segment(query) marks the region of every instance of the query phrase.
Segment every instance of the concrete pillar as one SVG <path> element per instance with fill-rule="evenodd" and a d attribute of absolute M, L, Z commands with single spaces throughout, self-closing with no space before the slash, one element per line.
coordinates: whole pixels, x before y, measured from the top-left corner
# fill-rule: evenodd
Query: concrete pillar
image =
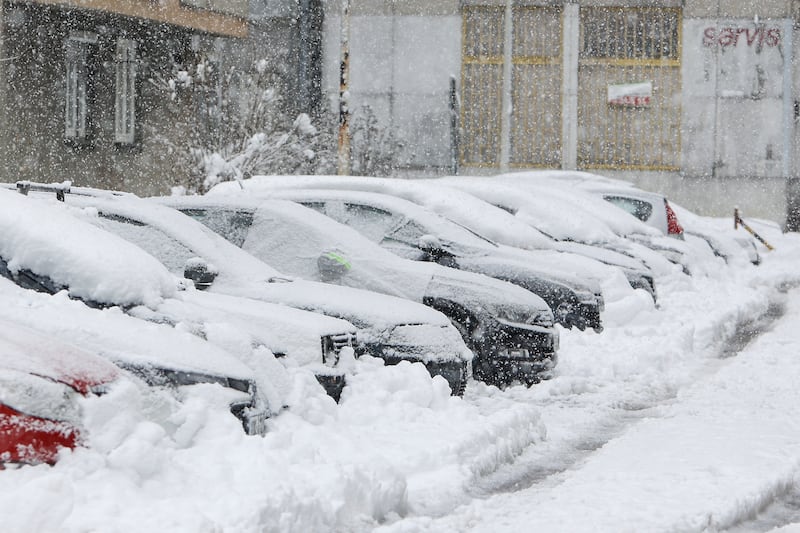
<path fill-rule="evenodd" d="M 561 165 L 562 169 L 573 170 L 577 168 L 577 123 L 578 101 L 577 93 L 578 85 L 579 35 L 579 4 L 574 1 L 565 4 L 563 12 L 562 59 L 562 157 Z"/>
<path fill-rule="evenodd" d="M 785 56 L 784 83 L 784 111 L 784 159 L 783 166 L 785 182 L 786 216 L 784 231 L 800 232 L 800 177 L 798 177 L 797 165 L 798 139 L 797 132 L 798 116 L 797 101 L 794 95 L 797 90 L 797 71 L 794 67 L 795 57 L 792 44 L 798 34 L 794 29 L 794 12 L 791 19 L 785 20 L 784 35 L 789 38 L 790 47 L 788 52 L 784 52 Z M 790 95 L 785 94 L 787 90 L 792 91 Z"/>
<path fill-rule="evenodd" d="M 786 219 L 784 231 L 790 231 L 795 232 L 800 231 L 800 178 L 793 177 L 786 180 L 785 192 L 786 198 Z"/>

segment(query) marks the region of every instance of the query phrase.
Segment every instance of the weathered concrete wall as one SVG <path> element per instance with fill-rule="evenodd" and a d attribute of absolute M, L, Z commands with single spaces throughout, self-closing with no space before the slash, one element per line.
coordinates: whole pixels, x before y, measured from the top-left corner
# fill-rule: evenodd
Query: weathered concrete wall
<path fill-rule="evenodd" d="M 783 20 L 772 19 L 758 24 L 746 19 L 688 19 L 684 21 L 683 60 L 683 173 L 690 176 L 744 177 L 782 177 L 782 160 L 784 149 L 783 127 L 785 47 L 782 33 L 784 28 Z"/>
<path fill-rule="evenodd" d="M 785 216 L 785 176 L 799 176 L 800 147 L 795 117 L 787 117 L 786 88 L 789 106 L 800 99 L 800 73 L 796 58 L 800 35 L 795 29 L 787 37 L 787 21 L 800 7 L 787 0 L 700 0 L 657 2 L 646 0 L 580 0 L 580 6 L 637 6 L 682 7 L 681 104 L 681 170 L 677 172 L 603 172 L 624 177 L 641 185 L 664 192 L 680 203 L 708 214 L 725 215 L 737 204 L 748 215 L 767 217 L 782 221 Z M 400 162 L 405 174 L 446 170 L 449 156 L 449 131 L 447 127 L 447 78 L 453 73 L 461 83 L 461 4 L 505 4 L 504 0 L 474 0 L 430 2 L 366 0 L 352 3 L 351 78 L 350 92 L 354 111 L 367 102 L 382 121 L 407 143 Z M 338 88 L 340 3 L 332 1 L 328 7 L 325 31 L 324 87 L 334 110 Z M 549 4 L 548 0 L 532 0 L 523 4 Z M 794 43 L 793 50 L 788 49 L 788 39 Z"/>
<path fill-rule="evenodd" d="M 448 100 L 450 76 L 460 79 L 460 44 L 461 20 L 459 15 L 425 16 L 401 15 L 400 1 L 398 7 L 396 15 L 351 15 L 350 63 L 351 80 L 349 95 L 354 118 L 368 105 L 385 127 L 392 128 L 402 145 L 397 162 L 401 167 L 422 168 L 449 165 L 450 138 Z M 338 105 L 341 16 L 329 10 L 325 22 L 324 65 L 323 75 L 325 91 L 329 97 L 332 110 Z M 376 10 L 384 3 L 375 3 Z"/>

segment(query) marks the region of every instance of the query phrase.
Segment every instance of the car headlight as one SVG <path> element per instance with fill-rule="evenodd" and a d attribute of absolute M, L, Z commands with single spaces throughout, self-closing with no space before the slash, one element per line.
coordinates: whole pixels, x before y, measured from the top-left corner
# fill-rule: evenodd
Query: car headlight
<path fill-rule="evenodd" d="M 355 332 L 351 333 L 345 333 L 322 336 L 321 341 L 323 363 L 327 366 L 332 367 L 338 363 L 340 350 L 346 346 L 355 347 L 357 343 L 357 336 Z"/>
<path fill-rule="evenodd" d="M 586 305 L 591 305 L 598 304 L 602 300 L 602 296 L 588 291 L 584 291 L 576 290 L 575 294 L 579 303 Z"/>
<path fill-rule="evenodd" d="M 535 325 L 548 327 L 553 325 L 553 318 L 552 314 L 549 310 L 545 311 L 541 310 L 533 310 L 519 306 L 510 306 L 501 306 L 496 309 L 496 315 L 501 320 L 513 323 Z"/>

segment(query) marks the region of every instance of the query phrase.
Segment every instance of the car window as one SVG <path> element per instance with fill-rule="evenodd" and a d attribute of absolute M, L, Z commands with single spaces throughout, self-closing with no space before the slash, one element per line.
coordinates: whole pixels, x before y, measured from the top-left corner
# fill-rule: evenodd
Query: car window
<path fill-rule="evenodd" d="M 653 211 L 653 206 L 648 202 L 641 200 L 626 197 L 607 195 L 609 196 L 604 196 L 604 199 L 626 211 L 632 215 L 645 222 L 649 219 Z"/>
<path fill-rule="evenodd" d="M 320 213 L 325 214 L 325 206 L 324 202 L 318 202 L 305 201 L 301 202 L 296 202 L 305 207 L 311 208 Z"/>
<path fill-rule="evenodd" d="M 427 234 L 424 228 L 416 222 L 408 219 L 404 224 L 389 233 L 380 243 L 382 247 L 403 258 L 414 260 L 420 260 L 424 255 L 419 247 L 420 237 Z"/>
<path fill-rule="evenodd" d="M 23 288 L 51 294 L 57 293 L 61 288 L 48 277 L 39 275 L 25 269 L 23 269 L 13 272 L 8 268 L 8 264 L 4 259 L 0 258 L 0 276 L 7 278 Z"/>
<path fill-rule="evenodd" d="M 239 247 L 243 246 L 253 221 L 253 212 L 242 210 L 215 208 L 185 208 L 180 211 L 200 222 L 216 233 L 222 236 L 227 240 Z"/>
<path fill-rule="evenodd" d="M 156 258 L 170 271 L 182 277 L 185 264 L 187 260 L 197 256 L 192 250 L 159 229 L 132 219 L 111 214 L 100 213 L 99 225 L 108 231 L 138 246 Z"/>
<path fill-rule="evenodd" d="M 380 242 L 393 228 L 396 224 L 397 217 L 387 211 L 367 205 L 359 204 L 345 203 L 344 207 L 343 220 L 339 220 L 357 231 L 374 242 Z"/>

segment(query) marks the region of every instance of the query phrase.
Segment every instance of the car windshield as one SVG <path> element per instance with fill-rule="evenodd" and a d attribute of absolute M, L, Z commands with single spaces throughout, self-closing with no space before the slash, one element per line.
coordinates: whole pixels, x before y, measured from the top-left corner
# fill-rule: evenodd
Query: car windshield
<path fill-rule="evenodd" d="M 129 218 L 111 214 L 101 214 L 99 226 L 138 246 L 160 261 L 168 270 L 181 276 L 187 261 L 198 256 L 192 250 L 157 228 Z"/>
<path fill-rule="evenodd" d="M 610 195 L 604 195 L 604 199 L 617 206 L 623 209 L 632 215 L 645 222 L 649 219 L 653 211 L 653 206 L 648 202 L 642 200 L 626 197 Z"/>
<path fill-rule="evenodd" d="M 486 246 L 496 246 L 493 242 L 486 240 L 455 223 L 438 225 L 434 228 L 426 227 L 414 220 L 406 220 L 398 227 L 387 234 L 384 238 L 383 243 L 399 243 L 416 248 L 423 236 L 431 235 L 436 237 L 444 249 L 456 256 L 464 257 L 471 256 L 482 256 L 487 254 Z"/>
<path fill-rule="evenodd" d="M 254 215 L 252 211 L 240 210 L 187 208 L 180 211 L 200 222 L 238 247 L 242 247 L 252 224 Z"/>

